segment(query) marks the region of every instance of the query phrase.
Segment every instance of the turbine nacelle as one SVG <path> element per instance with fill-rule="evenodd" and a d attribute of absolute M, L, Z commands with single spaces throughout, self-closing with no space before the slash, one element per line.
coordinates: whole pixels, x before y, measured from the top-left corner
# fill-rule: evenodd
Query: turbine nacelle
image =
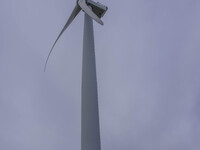
<path fill-rule="evenodd" d="M 78 0 L 77 3 L 77 5 L 79 5 L 81 9 L 93 19 L 100 24 L 103 25 L 103 21 L 101 19 L 107 10 L 108 8 L 105 6 L 97 2 L 95 2 L 91 0 Z"/>
<path fill-rule="evenodd" d="M 105 6 L 98 2 L 95 2 L 91 0 L 87 0 L 87 2 L 85 2 L 89 5 L 87 6 L 90 6 L 93 12 L 100 18 L 102 18 L 106 12 L 108 8 L 109 7 Z"/>
<path fill-rule="evenodd" d="M 79 3 L 86 3 L 90 8 L 91 6 L 92 11 L 100 18 L 102 18 L 106 12 L 108 8 L 108 7 L 98 2 L 97 2 L 90 0 L 77 0 L 77 4 L 79 5 Z"/>

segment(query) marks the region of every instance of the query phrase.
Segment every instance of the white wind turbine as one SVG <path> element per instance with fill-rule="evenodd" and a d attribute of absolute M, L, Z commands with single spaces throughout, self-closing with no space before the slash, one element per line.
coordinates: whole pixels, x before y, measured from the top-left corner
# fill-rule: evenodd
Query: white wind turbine
<path fill-rule="evenodd" d="M 55 45 L 60 37 L 81 10 L 85 11 L 84 27 L 83 46 L 83 50 L 82 73 L 82 78 L 81 101 L 81 136 L 81 150 L 101 150 L 100 136 L 99 117 L 98 103 L 97 80 L 96 75 L 95 52 L 93 26 L 93 19 L 100 24 L 103 25 L 103 23 L 101 19 L 104 15 L 108 8 L 105 6 L 97 2 L 91 1 L 93 0 L 77 0 L 76 5 L 73 11 L 66 24 L 57 38 L 50 51 L 46 61 L 44 71 L 46 68 L 46 66 L 50 55 Z"/>

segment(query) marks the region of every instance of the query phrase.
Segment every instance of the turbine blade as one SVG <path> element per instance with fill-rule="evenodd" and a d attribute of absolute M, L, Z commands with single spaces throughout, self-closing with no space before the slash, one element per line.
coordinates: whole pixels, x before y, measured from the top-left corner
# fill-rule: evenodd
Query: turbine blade
<path fill-rule="evenodd" d="M 86 0 L 80 1 L 82 0 L 78 1 L 79 6 L 80 6 L 85 13 L 86 13 L 97 22 L 102 25 L 103 25 L 103 21 L 88 7 L 85 1 Z"/>
<path fill-rule="evenodd" d="M 68 20 L 64 27 L 58 36 L 53 45 L 49 53 L 45 63 L 44 72 L 46 69 L 46 67 L 50 56 L 53 50 L 53 49 L 55 46 L 57 42 L 63 33 L 68 27 L 72 22 L 77 15 L 80 11 L 82 9 L 77 5 L 76 5 L 72 13 L 71 14 L 71 15 Z"/>

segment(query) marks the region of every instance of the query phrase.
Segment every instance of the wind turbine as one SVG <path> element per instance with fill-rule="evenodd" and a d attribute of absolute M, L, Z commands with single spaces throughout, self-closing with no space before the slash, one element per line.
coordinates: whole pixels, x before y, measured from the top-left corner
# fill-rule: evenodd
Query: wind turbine
<path fill-rule="evenodd" d="M 101 19 L 104 15 L 106 12 L 108 8 L 98 2 L 95 2 L 91 0 L 77 0 L 76 5 L 72 13 L 64 27 L 61 32 L 57 38 L 50 51 L 46 61 L 44 71 L 46 67 L 49 57 L 50 56 L 53 49 L 60 37 L 81 10 L 85 11 L 84 25 L 83 48 L 82 72 L 82 79 L 81 100 L 81 150 L 101 150 L 100 137 L 99 116 L 98 103 L 97 80 L 96 75 L 95 52 L 94 40 L 93 23 L 93 19 L 100 24 L 103 25 L 103 21 Z"/>

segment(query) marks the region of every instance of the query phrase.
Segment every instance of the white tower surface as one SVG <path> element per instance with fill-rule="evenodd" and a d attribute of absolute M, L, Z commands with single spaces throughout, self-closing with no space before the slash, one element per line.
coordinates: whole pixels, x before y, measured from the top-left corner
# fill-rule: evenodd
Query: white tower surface
<path fill-rule="evenodd" d="M 84 29 L 83 52 L 82 76 L 82 105 L 81 134 L 81 146 L 82 150 L 100 150 L 100 135 L 99 120 L 98 104 L 97 83 L 96 71 L 95 58 L 95 51 L 94 40 L 93 25 L 93 21 L 91 17 L 89 17 L 85 12 Z"/>
<path fill-rule="evenodd" d="M 81 10 L 85 12 L 84 26 L 83 47 L 82 78 L 81 101 L 81 150 L 101 150 L 100 134 L 99 115 L 98 101 L 97 82 L 96 71 L 95 52 L 94 37 L 93 24 L 93 20 L 94 20 L 100 24 L 103 25 L 103 21 L 101 19 L 104 15 L 108 8 L 105 6 L 97 2 L 95 2 L 91 0 L 77 0 L 77 3 L 73 11 L 66 24 L 57 38 L 52 47 L 47 58 L 45 65 L 45 70 L 50 55 L 55 45 L 60 37 Z"/>

